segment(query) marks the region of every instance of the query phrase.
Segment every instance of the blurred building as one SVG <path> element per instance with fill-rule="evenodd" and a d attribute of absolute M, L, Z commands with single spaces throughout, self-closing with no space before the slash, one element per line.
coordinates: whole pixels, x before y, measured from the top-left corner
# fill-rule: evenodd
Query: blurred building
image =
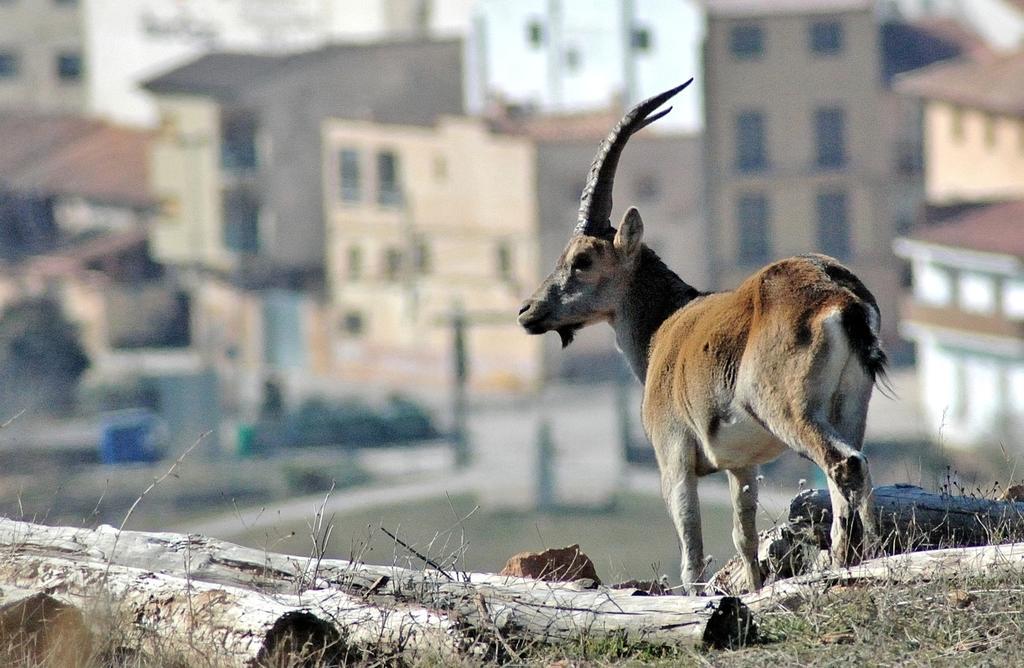
<path fill-rule="evenodd" d="M 900 78 L 897 89 L 924 106 L 926 206 L 921 214 L 926 225 L 895 243 L 896 252 L 910 262 L 913 287 L 904 304 L 902 332 L 916 344 L 923 405 L 929 414 L 930 428 L 942 439 L 956 445 L 992 445 L 1013 440 L 1024 434 L 1024 189 L 1024 87 L 1024 54 L 1018 53 L 988 59 L 936 65 Z"/>
<path fill-rule="evenodd" d="M 541 376 L 540 340 L 525 335 L 514 321 L 522 295 L 538 281 L 537 241 L 536 152 L 529 139 L 490 133 L 483 120 L 445 116 L 431 127 L 332 119 L 324 127 L 324 168 L 329 292 L 333 309 L 330 331 L 336 375 L 354 381 L 394 387 L 442 387 L 450 383 L 455 365 L 454 317 L 465 316 L 467 330 L 465 336 L 471 387 L 480 390 L 520 390 L 534 386 Z"/>
<path fill-rule="evenodd" d="M 624 107 L 697 75 L 704 22 L 699 1 L 685 0 L 477 0 L 467 43 L 467 109 L 478 114 L 491 105 L 516 105 L 533 111 L 563 113 L 602 110 L 612 105 Z M 701 98 L 702 82 L 698 79 L 685 96 L 673 102 L 678 111 L 662 122 L 664 127 L 680 131 L 695 131 L 701 127 Z"/>
<path fill-rule="evenodd" d="M 891 254 L 891 242 L 898 232 L 911 227 L 922 196 L 919 119 L 915 105 L 891 92 L 890 81 L 896 74 L 958 55 L 964 49 L 953 34 L 937 34 L 935 27 L 896 23 L 879 23 L 872 0 L 798 0 L 776 3 L 757 3 L 740 0 L 708 1 L 708 35 L 705 47 L 707 178 L 712 241 L 712 271 L 715 287 L 733 287 L 760 266 L 779 258 L 812 250 L 838 257 L 860 275 L 878 299 L 882 314 L 883 339 L 898 352 L 897 321 L 901 274 L 899 262 Z"/>
<path fill-rule="evenodd" d="M 87 98 L 86 83 L 84 77 L 84 58 L 85 32 L 83 24 L 83 8 L 78 0 L 33 0 L 29 1 L 0 2 L 0 109 L 28 109 L 52 112 L 69 112 L 83 110 Z"/>
<path fill-rule="evenodd" d="M 896 20 L 917 21 L 923 19 L 940 17 L 957 21 L 983 37 L 987 44 L 998 50 L 1014 50 L 1024 47 L 1024 3 L 1020 0 L 884 0 L 879 3 L 882 13 Z"/>
<path fill-rule="evenodd" d="M 914 287 L 903 307 L 901 332 L 916 343 L 921 400 L 933 434 L 943 442 L 958 446 L 1013 444 L 1024 434 L 1024 226 L 1024 200 L 987 206 L 931 228 L 925 228 L 897 241 L 894 249 L 911 263 Z"/>
<path fill-rule="evenodd" d="M 446 117 L 430 128 L 332 119 L 324 129 L 329 286 L 334 309 L 331 333 L 337 375 L 392 386 L 434 386 L 450 383 L 454 366 L 452 316 L 460 308 L 465 315 L 471 386 L 479 390 L 521 390 L 535 387 L 544 379 L 598 380 L 616 377 L 622 367 L 610 327 L 596 326 L 581 331 L 572 346 L 562 351 L 556 337 L 528 337 L 514 321 L 518 306 L 555 263 L 573 230 L 582 186 L 597 146 L 618 119 L 618 113 L 478 119 Z M 643 209 L 649 241 L 676 270 L 698 285 L 707 279 L 703 255 L 691 251 L 705 242 L 699 207 L 700 180 L 700 142 L 692 136 L 648 133 L 633 138 L 618 167 L 618 197 Z"/>
<path fill-rule="evenodd" d="M 324 262 L 324 202 L 321 174 L 321 122 L 330 117 L 371 119 L 393 123 L 423 125 L 432 123 L 441 114 L 459 114 L 462 108 L 461 49 L 457 42 L 404 41 L 330 47 L 294 55 L 210 54 L 148 81 L 144 86 L 156 95 L 162 123 L 153 150 L 153 189 L 166 205 L 152 232 L 153 250 L 158 261 L 228 273 L 249 284 L 284 287 L 319 286 Z"/>

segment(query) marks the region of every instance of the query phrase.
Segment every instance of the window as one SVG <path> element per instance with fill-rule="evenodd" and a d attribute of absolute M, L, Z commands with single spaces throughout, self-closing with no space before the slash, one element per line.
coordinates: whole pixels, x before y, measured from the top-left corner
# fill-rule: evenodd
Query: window
<path fill-rule="evenodd" d="M 841 52 L 843 48 L 843 27 L 841 22 L 837 20 L 815 21 L 810 24 L 810 48 L 812 52 L 821 55 L 833 55 Z"/>
<path fill-rule="evenodd" d="M 358 281 L 362 277 L 363 267 L 363 258 L 361 248 L 357 246 L 353 246 L 348 249 L 347 266 L 347 273 L 349 281 Z"/>
<path fill-rule="evenodd" d="M 652 42 L 650 29 L 644 28 L 634 27 L 631 33 L 631 45 L 634 50 L 640 52 L 647 52 L 651 50 Z"/>
<path fill-rule="evenodd" d="M 0 79 L 14 78 L 19 74 L 20 62 L 18 55 L 13 52 L 5 51 L 0 53 Z"/>
<path fill-rule="evenodd" d="M 962 108 L 958 106 L 950 106 L 950 113 L 951 135 L 958 142 L 963 140 L 964 136 L 964 126 L 963 117 L 964 113 Z"/>
<path fill-rule="evenodd" d="M 739 25 L 732 28 L 730 32 L 730 50 L 736 59 L 756 59 L 760 57 L 763 52 L 763 34 L 760 26 L 756 25 Z"/>
<path fill-rule="evenodd" d="M 1002 300 L 1004 316 L 1009 319 L 1020 320 L 1024 320 L 1024 279 L 1005 279 L 1003 287 L 1003 293 Z"/>
<path fill-rule="evenodd" d="M 339 156 L 339 176 L 341 201 L 346 202 L 358 202 L 362 200 L 360 163 L 358 150 L 352 149 L 341 149 Z"/>
<path fill-rule="evenodd" d="M 837 108 L 823 108 L 815 111 L 815 129 L 817 156 L 816 163 L 819 168 L 834 168 L 841 167 L 846 163 L 845 140 L 845 114 L 843 109 Z"/>
<path fill-rule="evenodd" d="M 568 70 L 574 72 L 580 69 L 582 62 L 582 57 L 579 50 L 576 48 L 570 48 L 566 51 L 565 56 L 566 66 Z"/>
<path fill-rule="evenodd" d="M 737 204 L 738 248 L 738 258 L 740 263 L 748 265 L 762 264 L 768 261 L 770 254 L 769 227 L 769 212 L 767 198 L 761 194 L 747 194 L 740 197 Z"/>
<path fill-rule="evenodd" d="M 392 151 L 381 151 L 377 156 L 378 199 L 378 203 L 382 205 L 396 205 L 401 203 L 401 193 L 398 180 L 398 157 Z"/>
<path fill-rule="evenodd" d="M 993 277 L 983 274 L 965 271 L 961 273 L 958 284 L 959 305 L 962 310 L 982 314 L 990 314 L 994 312 L 996 303 L 995 281 Z"/>
<path fill-rule="evenodd" d="M 915 299 L 924 304 L 935 306 L 947 306 L 952 299 L 952 279 L 949 272 L 943 268 L 924 261 L 915 261 L 913 269 L 914 278 L 913 285 Z"/>
<path fill-rule="evenodd" d="M 851 257 L 851 245 L 848 206 L 846 192 L 828 192 L 818 194 L 817 198 L 818 244 L 822 252 L 845 261 Z"/>
<path fill-rule="evenodd" d="M 527 25 L 527 40 L 530 45 L 535 48 L 539 48 L 543 45 L 544 39 L 544 33 L 543 26 L 539 20 L 532 20 Z"/>
<path fill-rule="evenodd" d="M 361 336 L 365 330 L 365 323 L 363 314 L 356 311 L 351 311 L 343 315 L 340 325 L 342 331 L 346 334 L 353 336 Z"/>
<path fill-rule="evenodd" d="M 57 60 L 57 74 L 59 79 L 63 82 L 76 82 L 80 80 L 82 76 L 82 59 L 80 54 L 75 52 L 58 53 Z"/>
<path fill-rule="evenodd" d="M 500 242 L 496 249 L 496 262 L 499 276 L 505 280 L 512 280 L 514 276 L 512 257 L 512 251 L 508 242 Z"/>
<path fill-rule="evenodd" d="M 435 155 L 433 162 L 433 174 L 436 181 L 442 182 L 448 179 L 448 163 L 446 157 L 443 155 Z"/>
<path fill-rule="evenodd" d="M 429 274 L 432 269 L 432 258 L 429 245 L 424 241 L 418 241 L 415 245 L 413 249 L 414 256 L 413 260 L 416 271 L 420 274 Z"/>
<path fill-rule="evenodd" d="M 402 268 L 402 254 L 400 250 L 393 248 L 386 250 L 385 257 L 385 275 L 388 280 L 392 281 L 396 281 L 400 276 Z"/>
<path fill-rule="evenodd" d="M 765 126 L 763 113 L 756 111 L 749 111 L 738 114 L 736 121 L 736 165 L 738 170 L 744 172 L 758 171 L 766 168 L 768 163 L 765 142 Z"/>
<path fill-rule="evenodd" d="M 984 120 L 984 135 L 985 143 L 988 148 L 993 148 L 996 144 L 998 118 L 993 114 L 986 114 Z"/>
<path fill-rule="evenodd" d="M 230 190 L 224 193 L 223 204 L 223 217 L 224 221 L 223 236 L 224 245 L 231 250 L 244 253 L 257 253 L 259 244 L 258 240 L 260 203 L 258 198 L 252 193 L 242 190 Z"/>
<path fill-rule="evenodd" d="M 225 114 L 221 127 L 221 162 L 222 168 L 232 171 L 241 171 L 252 170 L 257 167 L 257 122 L 255 117 L 248 113 Z"/>

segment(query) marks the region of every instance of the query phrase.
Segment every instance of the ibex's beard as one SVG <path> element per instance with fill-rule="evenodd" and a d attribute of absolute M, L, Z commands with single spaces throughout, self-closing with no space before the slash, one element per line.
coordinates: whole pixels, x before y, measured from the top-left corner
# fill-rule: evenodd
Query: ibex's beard
<path fill-rule="evenodd" d="M 574 340 L 575 332 L 582 328 L 582 325 L 570 325 L 559 328 L 556 330 L 561 339 L 563 350 Z"/>

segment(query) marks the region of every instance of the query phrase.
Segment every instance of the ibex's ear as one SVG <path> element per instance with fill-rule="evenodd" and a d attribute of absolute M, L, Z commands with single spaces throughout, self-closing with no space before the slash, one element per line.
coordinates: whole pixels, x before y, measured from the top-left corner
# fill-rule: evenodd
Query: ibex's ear
<path fill-rule="evenodd" d="M 628 258 L 632 257 L 639 251 L 643 235 L 643 223 L 638 210 L 634 207 L 630 207 L 623 217 L 614 239 L 614 246 L 623 256 Z"/>

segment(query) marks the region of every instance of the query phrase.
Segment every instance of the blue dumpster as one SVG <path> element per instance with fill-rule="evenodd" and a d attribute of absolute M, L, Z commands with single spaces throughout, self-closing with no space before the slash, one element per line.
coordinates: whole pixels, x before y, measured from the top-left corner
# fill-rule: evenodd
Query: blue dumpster
<path fill-rule="evenodd" d="M 100 443 L 100 459 L 103 464 L 117 464 L 143 462 L 154 462 L 160 459 L 159 452 L 157 447 L 159 419 L 156 414 L 148 410 L 131 410 L 109 415 L 103 419 Z"/>

